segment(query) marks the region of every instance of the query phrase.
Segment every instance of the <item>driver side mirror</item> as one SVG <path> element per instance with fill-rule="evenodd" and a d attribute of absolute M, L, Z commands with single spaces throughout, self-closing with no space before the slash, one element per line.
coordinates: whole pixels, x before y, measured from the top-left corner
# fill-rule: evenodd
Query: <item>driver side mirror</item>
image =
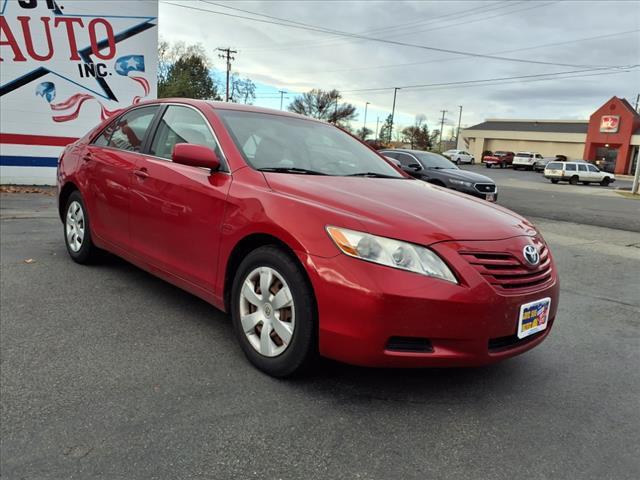
<path fill-rule="evenodd" d="M 419 171 L 422 168 L 420 164 L 416 163 L 412 163 L 407 166 L 408 171 L 409 170 L 415 172 Z"/>
<path fill-rule="evenodd" d="M 175 163 L 191 166 L 209 168 L 212 174 L 219 169 L 221 164 L 220 160 L 215 152 L 210 148 L 203 145 L 183 143 L 174 144 L 172 155 L 172 161 Z"/>

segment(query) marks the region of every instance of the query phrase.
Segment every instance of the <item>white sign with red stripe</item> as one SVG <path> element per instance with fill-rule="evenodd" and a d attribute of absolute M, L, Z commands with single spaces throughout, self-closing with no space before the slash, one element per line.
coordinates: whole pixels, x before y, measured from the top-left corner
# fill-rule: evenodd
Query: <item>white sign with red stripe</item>
<path fill-rule="evenodd" d="M 80 137 L 99 122 L 112 116 L 125 107 L 156 96 L 157 68 L 157 0 L 128 2 L 91 0 L 0 0 L 0 183 L 54 184 L 57 157 L 65 145 Z"/>

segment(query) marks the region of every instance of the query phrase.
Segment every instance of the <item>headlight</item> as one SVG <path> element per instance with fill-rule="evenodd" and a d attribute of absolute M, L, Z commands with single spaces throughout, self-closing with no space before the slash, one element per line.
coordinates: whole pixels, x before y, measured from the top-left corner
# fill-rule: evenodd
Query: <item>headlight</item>
<path fill-rule="evenodd" d="M 448 180 L 451 184 L 456 185 L 468 187 L 472 187 L 474 183 L 470 182 L 456 179 L 448 179 Z"/>
<path fill-rule="evenodd" d="M 343 253 L 349 256 L 391 267 L 442 279 L 454 283 L 458 283 L 453 273 L 438 255 L 429 249 L 413 244 L 337 227 L 327 226 L 326 229 L 329 235 Z"/>

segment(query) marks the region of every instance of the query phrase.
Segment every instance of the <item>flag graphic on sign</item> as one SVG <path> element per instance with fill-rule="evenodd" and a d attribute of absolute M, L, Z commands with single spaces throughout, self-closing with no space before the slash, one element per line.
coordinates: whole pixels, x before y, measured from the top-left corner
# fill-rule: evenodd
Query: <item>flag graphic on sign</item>
<path fill-rule="evenodd" d="M 117 74 L 124 76 L 128 76 L 129 72 L 134 71 L 143 72 L 145 71 L 144 56 L 142 55 L 126 55 L 118 58 L 115 63 L 115 70 Z"/>
<path fill-rule="evenodd" d="M 56 112 L 52 117 L 53 121 L 60 123 L 70 121 L 76 119 L 80 114 L 81 107 L 85 102 L 90 100 L 98 102 L 101 108 L 101 120 L 103 121 L 122 110 L 123 109 L 110 110 L 98 99 L 93 95 L 80 93 L 73 95 L 65 100 L 57 103 L 52 103 L 56 95 L 56 90 L 54 82 L 42 82 L 36 88 L 36 95 L 42 96 L 50 105 L 51 110 Z M 132 104 L 136 104 L 149 95 L 151 89 L 147 78 L 136 76 L 129 76 L 129 72 L 144 72 L 145 68 L 144 55 L 127 55 L 119 57 L 115 62 L 114 67 L 117 74 L 127 77 L 134 81 L 142 87 L 144 94 L 133 98 Z"/>

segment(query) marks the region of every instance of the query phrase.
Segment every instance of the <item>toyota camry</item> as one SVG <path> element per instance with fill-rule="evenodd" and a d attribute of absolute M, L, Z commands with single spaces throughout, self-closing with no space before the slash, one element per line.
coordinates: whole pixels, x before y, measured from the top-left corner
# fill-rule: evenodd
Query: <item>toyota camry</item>
<path fill-rule="evenodd" d="M 357 365 L 403 367 L 482 366 L 519 354 L 541 343 L 549 333 L 557 312 L 559 283 L 552 255 L 541 234 L 531 222 L 500 206 L 412 178 L 359 140 L 333 125 L 294 114 L 240 105 L 183 99 L 166 99 L 137 104 L 116 114 L 64 150 L 58 164 L 58 201 L 68 255 L 77 263 L 91 263 L 102 250 L 109 251 L 228 312 L 240 346 L 251 363 L 271 375 L 283 377 L 303 371 L 318 355 Z"/>

